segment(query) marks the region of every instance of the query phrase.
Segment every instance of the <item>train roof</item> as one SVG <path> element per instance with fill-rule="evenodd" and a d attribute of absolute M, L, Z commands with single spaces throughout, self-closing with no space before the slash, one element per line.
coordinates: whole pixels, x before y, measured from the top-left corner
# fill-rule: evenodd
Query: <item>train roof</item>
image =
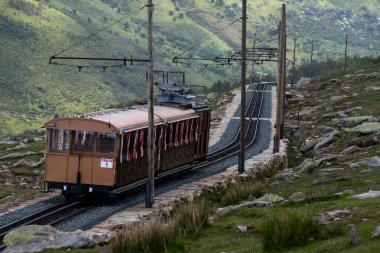
<path fill-rule="evenodd" d="M 127 108 L 119 109 L 112 109 L 64 118 L 55 118 L 50 120 L 44 124 L 43 128 L 52 128 L 72 130 L 92 131 L 101 132 L 123 132 L 137 130 L 135 129 L 147 128 L 148 124 L 148 110 L 147 105 L 136 105 Z M 198 117 L 195 110 L 178 106 L 162 105 L 154 105 L 154 117 L 155 125 L 157 125 L 179 121 Z"/>

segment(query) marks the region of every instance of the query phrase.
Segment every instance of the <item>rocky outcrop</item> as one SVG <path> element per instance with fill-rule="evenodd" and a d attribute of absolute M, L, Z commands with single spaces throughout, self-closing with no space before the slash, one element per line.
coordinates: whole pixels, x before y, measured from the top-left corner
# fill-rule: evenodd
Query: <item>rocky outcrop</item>
<path fill-rule="evenodd" d="M 380 133 L 380 122 L 368 122 L 366 123 L 362 123 L 362 124 L 352 128 L 345 128 L 343 129 L 347 132 L 354 132 L 361 135 L 367 135 L 376 133 Z"/>
<path fill-rule="evenodd" d="M 277 195 L 268 193 L 263 196 L 253 201 L 247 201 L 241 202 L 241 204 L 234 206 L 229 206 L 221 208 L 218 208 L 216 213 L 219 217 L 223 216 L 232 211 L 240 208 L 247 207 L 267 207 L 277 203 L 283 202 L 285 199 Z"/>
<path fill-rule="evenodd" d="M 375 167 L 376 166 L 380 166 L 380 157 L 376 156 L 373 157 L 369 158 L 366 158 L 359 161 L 359 163 L 369 166 Z"/>
<path fill-rule="evenodd" d="M 326 223 L 330 222 L 332 220 L 339 218 L 343 216 L 352 214 L 352 211 L 345 209 L 341 210 L 336 210 L 324 212 L 318 214 L 317 217 L 318 222 L 323 224 Z"/>
<path fill-rule="evenodd" d="M 352 198 L 361 199 L 365 199 L 379 197 L 380 195 L 380 191 L 376 191 L 370 190 L 369 192 L 356 195 L 353 195 Z"/>
<path fill-rule="evenodd" d="M 296 168 L 298 171 L 298 173 L 303 173 L 308 172 L 310 173 L 316 168 L 323 163 L 331 160 L 336 159 L 336 157 L 328 155 L 327 156 L 319 157 L 311 159 L 306 159 Z"/>
<path fill-rule="evenodd" d="M 340 119 L 337 124 L 339 128 L 340 127 L 351 127 L 356 126 L 362 123 L 367 122 L 376 122 L 377 120 L 375 117 L 371 116 L 359 116 L 355 117 L 351 117 Z"/>
<path fill-rule="evenodd" d="M 358 146 L 354 145 L 355 146 L 351 146 L 344 149 L 340 152 L 340 155 L 347 155 L 361 150 Z"/>
<path fill-rule="evenodd" d="M 65 247 L 76 248 L 82 248 L 92 246 L 91 237 L 84 232 L 80 230 L 72 232 L 63 232 L 56 229 L 50 226 L 28 225 L 30 226 L 24 226 L 11 231 L 4 237 L 3 242 L 7 247 L 4 251 L 4 253 L 32 252 L 36 252 L 41 251 L 44 249 L 57 249 Z"/>
<path fill-rule="evenodd" d="M 0 160 L 10 159 L 22 157 L 34 155 L 38 154 L 38 153 L 30 151 L 23 153 L 18 153 L 20 152 L 13 153 L 0 157 Z"/>

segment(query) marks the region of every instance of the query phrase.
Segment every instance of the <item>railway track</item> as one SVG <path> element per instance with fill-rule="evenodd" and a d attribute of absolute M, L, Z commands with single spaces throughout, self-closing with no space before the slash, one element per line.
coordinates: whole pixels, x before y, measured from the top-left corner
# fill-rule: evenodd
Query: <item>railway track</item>
<path fill-rule="evenodd" d="M 79 199 L 74 202 L 66 202 L 50 207 L 6 225 L 0 228 L 0 241 L 2 241 L 5 235 L 11 230 L 23 226 L 32 224 L 45 225 L 56 225 L 90 209 L 98 205 L 104 204 L 112 200 L 89 201 L 89 199 L 83 198 L 84 199 Z M 209 154 L 206 161 L 195 164 L 184 165 L 171 170 L 158 173 L 155 180 L 162 180 L 176 174 L 195 170 L 209 166 L 227 158 L 236 155 L 239 151 L 239 142 L 240 128 L 236 133 L 233 140 L 229 144 L 218 150 Z M 253 145 L 256 139 L 264 96 L 265 84 L 257 84 L 255 87 L 246 109 L 246 119 L 247 121 L 245 135 L 246 141 L 245 148 L 248 148 Z M 124 191 L 124 193 L 145 185 L 146 180 L 142 179 L 131 184 L 125 187 L 120 188 L 116 195 Z M 5 247 L 1 242 L 0 247 L 1 252 Z"/>

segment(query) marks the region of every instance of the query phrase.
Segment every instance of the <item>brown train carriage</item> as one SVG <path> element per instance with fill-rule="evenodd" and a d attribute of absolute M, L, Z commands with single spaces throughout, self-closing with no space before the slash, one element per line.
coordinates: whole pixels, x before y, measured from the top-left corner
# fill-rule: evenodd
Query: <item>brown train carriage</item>
<path fill-rule="evenodd" d="M 102 192 L 109 192 L 116 188 L 123 186 L 147 176 L 147 154 L 146 150 L 147 142 L 148 113 L 146 105 L 139 105 L 128 108 L 102 111 L 69 118 L 56 118 L 49 121 L 44 125 L 46 129 L 46 151 L 45 180 L 49 189 L 56 188 L 61 189 L 64 195 L 69 195 L 81 193 Z M 154 125 L 155 169 L 157 173 L 188 163 L 205 158 L 208 151 L 210 116 L 210 109 L 205 106 L 194 107 L 190 105 L 159 104 L 155 106 Z"/>

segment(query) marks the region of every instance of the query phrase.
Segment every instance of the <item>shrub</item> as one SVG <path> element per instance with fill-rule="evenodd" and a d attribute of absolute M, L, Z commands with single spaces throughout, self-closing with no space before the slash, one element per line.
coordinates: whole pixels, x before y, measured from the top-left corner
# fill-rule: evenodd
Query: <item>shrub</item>
<path fill-rule="evenodd" d="M 277 214 L 275 215 L 271 215 L 263 221 L 261 228 L 261 236 L 264 250 L 269 251 L 277 251 L 294 247 L 298 246 L 302 246 L 306 244 L 310 238 L 318 236 L 320 232 L 320 227 L 315 217 L 312 212 L 297 211 L 293 212 L 289 212 L 282 215 Z"/>
<path fill-rule="evenodd" d="M 248 198 L 253 197 L 257 198 L 262 196 L 263 194 L 264 184 L 260 183 L 251 184 L 240 181 L 238 183 L 229 186 L 220 201 L 221 204 L 225 206 L 236 203 L 241 202 L 239 201 L 250 199 Z"/>
<path fill-rule="evenodd" d="M 166 250 L 169 242 L 174 240 L 178 236 L 197 236 L 201 230 L 207 223 L 207 219 L 209 215 L 210 211 L 209 203 L 204 199 L 203 199 L 194 203 L 187 203 L 179 206 L 175 211 L 171 219 L 165 222 L 164 220 L 156 220 L 152 222 L 139 224 L 131 230 L 125 230 L 119 233 L 113 241 L 111 242 L 110 247 L 113 253 L 132 252 L 130 253 L 137 252 L 139 253 L 144 252 L 161 252 Z"/>

